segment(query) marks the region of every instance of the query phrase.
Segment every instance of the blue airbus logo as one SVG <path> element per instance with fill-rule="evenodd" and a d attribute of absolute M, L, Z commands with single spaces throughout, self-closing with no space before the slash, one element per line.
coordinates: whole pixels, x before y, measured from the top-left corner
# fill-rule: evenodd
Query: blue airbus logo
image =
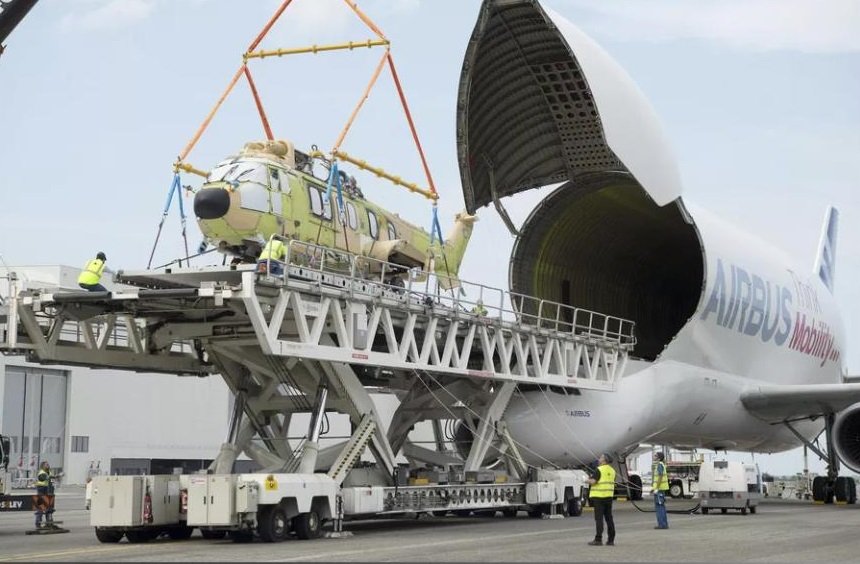
<path fill-rule="evenodd" d="M 763 342 L 773 341 L 776 345 L 782 345 L 790 334 L 792 323 L 792 315 L 790 309 L 793 298 L 790 290 L 734 265 L 726 272 L 722 260 L 718 258 L 714 286 L 705 308 L 701 315 L 701 319 L 707 319 L 715 313 L 717 325 L 751 336 L 758 334 Z"/>

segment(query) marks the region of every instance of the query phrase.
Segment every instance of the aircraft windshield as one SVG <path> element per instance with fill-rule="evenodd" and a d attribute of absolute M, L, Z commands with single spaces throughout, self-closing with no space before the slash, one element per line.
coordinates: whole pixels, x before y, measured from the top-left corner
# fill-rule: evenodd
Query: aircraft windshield
<path fill-rule="evenodd" d="M 219 165 L 208 174 L 206 181 L 210 182 L 223 181 L 228 182 L 253 182 L 268 186 L 268 171 L 266 166 L 260 163 L 250 162 L 231 163 Z"/>

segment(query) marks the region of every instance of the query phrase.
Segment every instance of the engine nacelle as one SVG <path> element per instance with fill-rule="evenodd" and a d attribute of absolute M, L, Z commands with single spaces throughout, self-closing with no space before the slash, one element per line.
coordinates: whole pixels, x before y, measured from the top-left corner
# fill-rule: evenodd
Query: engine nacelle
<path fill-rule="evenodd" d="M 836 453 L 840 460 L 849 468 L 855 472 L 860 472 L 860 403 L 855 403 L 842 411 L 837 416 L 834 423 L 833 434 L 833 442 Z"/>

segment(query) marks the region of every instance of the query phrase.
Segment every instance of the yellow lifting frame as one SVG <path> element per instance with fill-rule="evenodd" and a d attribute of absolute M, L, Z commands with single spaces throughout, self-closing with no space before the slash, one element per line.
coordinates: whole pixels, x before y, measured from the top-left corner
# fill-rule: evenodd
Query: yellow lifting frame
<path fill-rule="evenodd" d="M 407 182 L 400 177 L 387 172 L 381 168 L 372 166 L 365 161 L 352 156 L 342 151 L 337 150 L 332 152 L 332 158 L 342 160 L 350 163 L 356 166 L 360 169 L 368 171 L 395 184 L 403 187 L 410 191 L 421 195 L 435 203 L 439 197 L 437 193 L 428 189 L 424 188 L 413 182 Z M 320 151 L 313 151 L 309 155 L 314 158 L 326 158 L 326 155 Z"/>
<path fill-rule="evenodd" d="M 341 50 L 353 50 L 359 48 L 370 48 L 380 46 L 388 47 L 391 43 L 387 40 L 375 40 L 369 39 L 362 41 L 352 41 L 343 43 L 324 45 L 313 45 L 306 47 L 271 50 L 264 50 L 248 52 L 243 55 L 245 62 L 249 59 L 256 58 L 262 59 L 267 57 L 309 53 L 315 54 L 321 52 Z"/>
<path fill-rule="evenodd" d="M 208 173 L 196 168 L 189 164 L 178 161 L 173 164 L 174 172 L 183 171 L 200 176 L 204 178 L 208 177 Z"/>

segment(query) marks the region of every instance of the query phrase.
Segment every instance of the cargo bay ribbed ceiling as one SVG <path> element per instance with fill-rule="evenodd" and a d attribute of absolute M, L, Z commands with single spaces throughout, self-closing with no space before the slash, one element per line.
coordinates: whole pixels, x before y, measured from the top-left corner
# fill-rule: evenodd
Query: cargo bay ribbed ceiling
<path fill-rule="evenodd" d="M 509 279 L 511 291 L 632 320 L 637 323 L 635 357 L 654 361 L 695 312 L 704 284 L 704 259 L 699 235 L 684 209 L 677 165 L 651 106 L 626 73 L 603 50 L 559 14 L 543 9 L 538 0 L 484 0 L 466 53 L 461 75 L 457 115 L 458 154 L 466 208 L 472 212 L 499 199 L 536 187 L 562 184 L 543 200 L 520 227 L 510 261 Z"/>
<path fill-rule="evenodd" d="M 580 68 L 556 30 L 551 27 L 539 6 L 531 2 L 502 3 L 489 2 L 484 4 L 470 47 L 472 57 L 464 63 L 463 80 L 468 80 L 468 107 L 460 107 L 458 126 L 470 153 L 460 155 L 464 184 L 467 208 L 470 212 L 492 201 L 487 160 L 492 163 L 499 198 L 513 194 L 521 190 L 563 181 L 583 173 L 606 170 L 626 170 L 606 144 L 594 100 Z"/>

